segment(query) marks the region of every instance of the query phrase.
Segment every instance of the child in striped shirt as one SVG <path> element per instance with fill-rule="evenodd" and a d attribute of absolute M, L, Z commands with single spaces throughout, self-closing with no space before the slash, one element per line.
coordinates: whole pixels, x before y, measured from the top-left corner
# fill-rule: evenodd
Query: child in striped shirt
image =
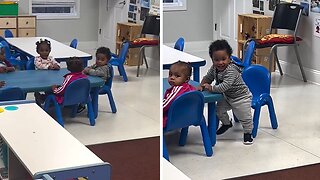
<path fill-rule="evenodd" d="M 192 72 L 192 68 L 191 67 L 188 63 L 180 61 L 179 61 L 172 64 L 169 71 L 169 76 L 168 81 L 171 86 L 171 88 L 167 89 L 164 96 L 163 103 L 163 128 L 167 127 L 166 126 L 168 111 L 172 103 L 177 97 L 186 92 L 193 91 L 196 89 L 192 85 L 188 84 Z"/>
<path fill-rule="evenodd" d="M 217 102 L 217 115 L 219 119 L 222 123 L 222 126 L 217 130 L 216 134 L 218 135 L 222 134 L 232 127 L 232 123 L 229 119 L 227 111 L 231 110 L 241 123 L 243 127 L 244 131 L 244 139 L 243 143 L 246 145 L 249 145 L 253 143 L 252 135 L 253 123 L 251 111 L 251 107 L 252 95 L 248 88 L 244 82 L 241 75 L 241 68 L 231 62 L 232 49 L 226 40 L 218 40 L 210 44 L 209 50 L 209 54 L 212 60 L 213 64 L 206 74 L 203 78 L 199 87 L 196 88 L 199 90 L 207 90 L 211 92 L 221 93 L 225 96 L 223 99 Z M 215 84 L 211 86 L 211 84 L 215 79 Z"/>

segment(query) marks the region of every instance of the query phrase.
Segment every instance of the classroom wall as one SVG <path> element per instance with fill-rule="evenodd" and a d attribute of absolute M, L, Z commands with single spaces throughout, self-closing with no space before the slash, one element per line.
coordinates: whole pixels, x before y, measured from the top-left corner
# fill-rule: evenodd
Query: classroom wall
<path fill-rule="evenodd" d="M 80 41 L 93 42 L 91 41 L 98 42 L 98 27 L 99 19 L 98 21 L 99 11 L 99 0 L 80 0 L 80 18 L 78 19 L 45 20 L 39 19 L 37 21 L 37 36 L 47 36 L 62 42 L 70 42 L 73 38 L 77 38 Z M 29 0 L 19 0 L 19 14 L 29 14 Z"/>
<path fill-rule="evenodd" d="M 163 12 L 163 43 L 172 43 L 176 41 L 180 37 L 184 37 L 185 41 L 189 42 L 194 41 L 207 41 L 213 39 L 213 0 L 203 0 L 199 1 L 193 0 L 187 0 L 187 11 L 173 11 Z"/>

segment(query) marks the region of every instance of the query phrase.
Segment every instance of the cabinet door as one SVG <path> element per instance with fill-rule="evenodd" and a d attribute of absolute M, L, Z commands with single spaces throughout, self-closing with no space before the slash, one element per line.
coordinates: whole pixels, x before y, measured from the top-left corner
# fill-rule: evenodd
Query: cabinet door
<path fill-rule="evenodd" d="M 35 29 L 18 29 L 18 36 L 21 37 L 35 37 L 36 35 Z"/>
<path fill-rule="evenodd" d="M 35 17 L 18 17 L 18 28 L 35 28 Z"/>
<path fill-rule="evenodd" d="M 237 35 L 238 29 L 237 24 L 238 14 L 251 13 L 252 13 L 252 1 L 246 0 L 214 0 L 213 3 L 213 15 L 214 23 L 213 27 L 214 31 L 214 35 L 213 36 L 214 40 L 220 39 L 224 39 L 227 40 L 233 49 L 233 52 L 236 53 L 237 51 Z"/>
<path fill-rule="evenodd" d="M 16 18 L 14 17 L 8 17 L 4 18 L 0 18 L 0 28 L 9 29 L 17 28 L 16 27 Z"/>

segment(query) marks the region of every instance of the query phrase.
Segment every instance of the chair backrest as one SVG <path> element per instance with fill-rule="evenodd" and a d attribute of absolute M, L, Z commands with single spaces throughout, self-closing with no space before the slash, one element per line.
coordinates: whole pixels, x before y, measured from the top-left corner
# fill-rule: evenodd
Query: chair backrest
<path fill-rule="evenodd" d="M 255 49 L 255 42 L 254 40 L 250 40 L 250 41 L 245 43 L 246 48 L 245 46 L 244 50 L 245 48 L 243 59 L 242 61 L 243 67 L 247 67 L 251 65 L 252 59 Z"/>
<path fill-rule="evenodd" d="M 180 37 L 176 42 L 174 46 L 174 50 L 175 49 L 182 51 L 183 51 L 184 47 L 184 38 Z"/>
<path fill-rule="evenodd" d="M 26 65 L 26 70 L 35 70 L 34 58 L 29 58 L 31 59 L 27 60 Z"/>
<path fill-rule="evenodd" d="M 85 78 L 80 78 L 82 79 L 78 79 L 70 83 L 66 88 L 64 95 L 63 105 L 65 106 L 69 105 L 73 105 L 81 103 L 83 104 L 88 102 L 89 98 L 90 88 L 90 83 L 89 79 Z"/>
<path fill-rule="evenodd" d="M 17 87 L 8 87 L 0 89 L 0 101 L 6 101 L 21 100 L 25 100 L 25 94 L 22 90 L 21 88 Z"/>
<path fill-rule="evenodd" d="M 118 58 L 120 62 L 121 60 L 121 63 L 124 63 L 125 62 L 129 47 L 129 42 L 126 41 L 122 43 L 122 45 Z"/>
<path fill-rule="evenodd" d="M 187 92 L 177 97 L 171 105 L 168 112 L 168 117 L 167 124 L 165 130 L 168 131 L 175 129 L 182 128 L 192 125 L 199 125 L 203 117 L 204 99 L 204 98 L 201 92 L 197 91 L 190 91 L 192 92 Z"/>
<path fill-rule="evenodd" d="M 278 3 L 274 12 L 273 18 L 272 20 L 271 29 L 285 29 L 293 31 L 295 31 L 295 34 L 299 23 L 299 22 L 302 10 L 302 8 L 300 5 L 291 3 L 280 3 L 279 5 Z"/>
<path fill-rule="evenodd" d="M 142 35 L 148 34 L 153 35 L 159 36 L 160 30 L 160 16 L 152 15 L 149 15 L 145 16 L 145 19 L 142 27 L 141 34 Z"/>
<path fill-rule="evenodd" d="M 13 32 L 12 34 L 11 30 L 7 29 L 4 31 L 5 38 L 12 38 L 13 36 Z"/>
<path fill-rule="evenodd" d="M 1 41 L 1 43 L 3 46 L 5 50 L 5 56 L 6 60 L 10 61 L 10 60 L 12 57 L 9 45 L 7 42 L 8 41 Z"/>
<path fill-rule="evenodd" d="M 70 48 L 71 47 L 75 49 L 77 48 L 78 39 L 77 41 L 77 39 L 73 39 L 70 44 Z"/>
<path fill-rule="evenodd" d="M 270 94 L 270 91 L 271 77 L 269 72 L 268 69 L 263 66 L 259 65 L 252 65 L 250 66 L 245 68 L 242 73 L 242 77 L 244 81 L 248 87 L 251 92 L 253 96 L 253 98 L 257 98 L 258 97 L 262 94 L 265 93 Z"/>
<path fill-rule="evenodd" d="M 106 81 L 105 85 L 109 87 L 110 87 L 111 90 L 113 80 L 114 72 L 112 65 L 109 65 L 109 68 L 110 76 Z"/>

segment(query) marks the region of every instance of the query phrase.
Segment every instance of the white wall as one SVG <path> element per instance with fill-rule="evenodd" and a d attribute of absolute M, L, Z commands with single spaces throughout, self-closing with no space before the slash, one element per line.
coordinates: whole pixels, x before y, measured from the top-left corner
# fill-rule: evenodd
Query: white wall
<path fill-rule="evenodd" d="M 187 11 L 175 11 L 163 12 L 163 43 L 172 43 L 176 41 L 179 37 L 183 37 L 187 42 L 194 41 L 205 41 L 213 39 L 213 0 L 187 0 Z"/>
<path fill-rule="evenodd" d="M 80 18 L 76 19 L 47 20 L 37 19 L 37 36 L 47 36 L 62 42 L 70 42 L 73 38 L 77 38 L 81 42 L 97 42 L 98 38 L 98 31 L 99 1 L 97 0 L 80 0 Z M 29 14 L 29 0 L 19 0 L 19 14 Z"/>

